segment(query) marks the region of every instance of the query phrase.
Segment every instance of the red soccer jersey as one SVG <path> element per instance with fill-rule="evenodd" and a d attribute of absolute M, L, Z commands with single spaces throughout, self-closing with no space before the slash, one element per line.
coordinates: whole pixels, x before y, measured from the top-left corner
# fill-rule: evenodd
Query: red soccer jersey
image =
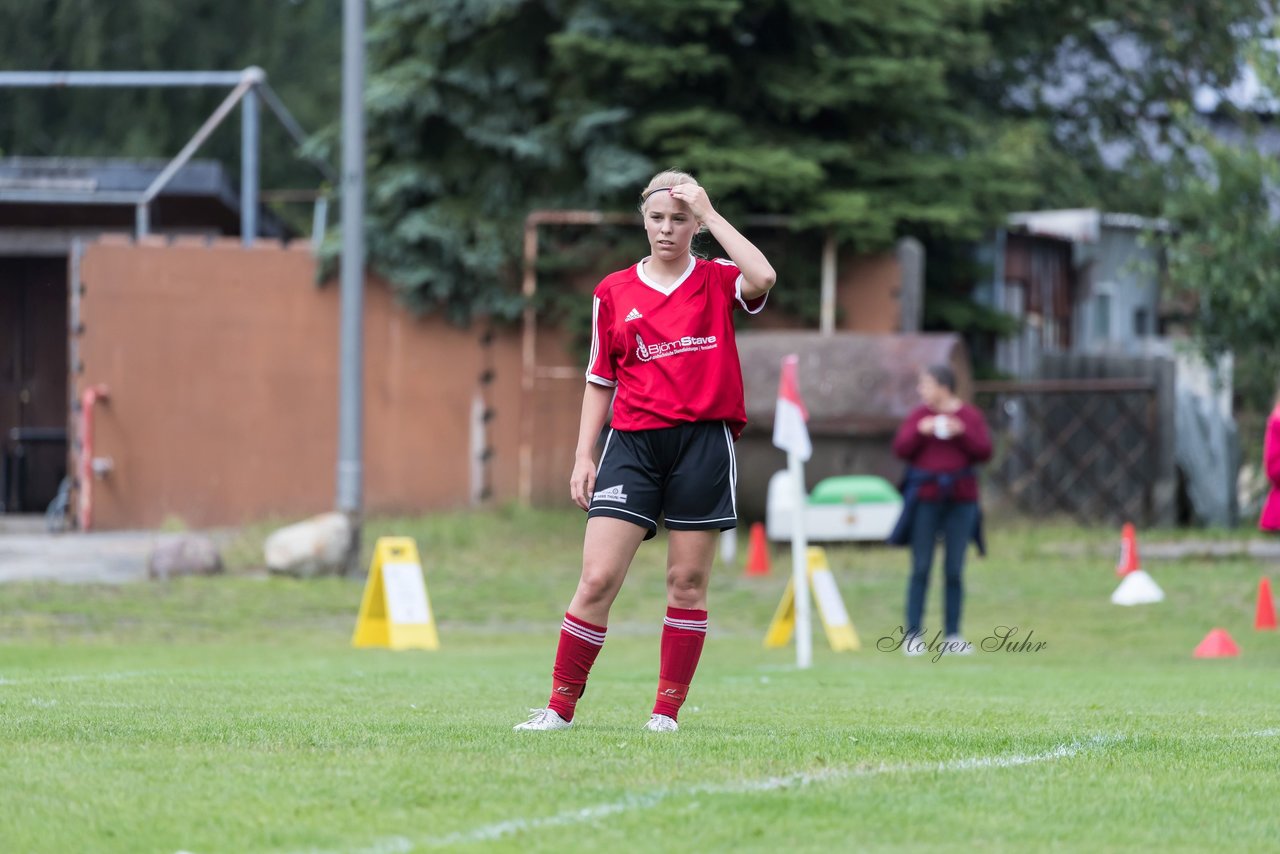
<path fill-rule="evenodd" d="M 746 425 L 742 376 L 731 315 L 737 306 L 753 314 L 762 310 L 768 295 L 747 302 L 740 294 L 743 282 L 738 267 L 730 261 L 692 258 L 683 276 L 669 288 L 663 288 L 644 274 L 644 261 L 606 277 L 594 291 L 592 344 L 586 380 L 618 389 L 613 404 L 613 428 L 626 431 L 646 430 L 699 421 L 726 421 L 735 440 Z"/>

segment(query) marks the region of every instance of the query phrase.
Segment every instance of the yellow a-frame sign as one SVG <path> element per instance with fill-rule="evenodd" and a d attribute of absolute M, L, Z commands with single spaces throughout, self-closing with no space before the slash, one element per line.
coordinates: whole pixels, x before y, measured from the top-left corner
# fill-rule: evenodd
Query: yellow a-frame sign
<path fill-rule="evenodd" d="M 829 643 L 833 651 L 858 651 L 861 647 L 860 641 L 838 590 L 824 550 L 819 547 L 809 547 L 807 554 L 807 574 L 814 600 Z M 794 588 L 793 581 L 789 580 L 780 603 L 768 629 L 764 642 L 765 648 L 774 648 L 788 645 L 795 630 Z"/>
<path fill-rule="evenodd" d="M 394 650 L 413 649 L 437 650 L 439 646 L 437 628 L 432 614 L 415 541 L 404 537 L 382 537 L 377 540 L 352 641 L 354 647 L 386 647 Z"/>

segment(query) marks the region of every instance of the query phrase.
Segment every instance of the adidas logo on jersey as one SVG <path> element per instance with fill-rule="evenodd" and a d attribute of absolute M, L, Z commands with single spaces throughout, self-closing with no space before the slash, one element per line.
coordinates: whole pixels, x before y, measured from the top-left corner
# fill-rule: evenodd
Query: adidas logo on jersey
<path fill-rule="evenodd" d="M 594 493 L 593 500 L 598 501 L 608 501 L 622 503 L 627 503 L 627 496 L 623 491 L 623 485 L 620 484 Z"/>
<path fill-rule="evenodd" d="M 644 316 L 637 310 L 639 309 L 633 307 L 633 308 L 630 312 L 625 318 L 624 322 L 629 322 L 640 319 Z"/>

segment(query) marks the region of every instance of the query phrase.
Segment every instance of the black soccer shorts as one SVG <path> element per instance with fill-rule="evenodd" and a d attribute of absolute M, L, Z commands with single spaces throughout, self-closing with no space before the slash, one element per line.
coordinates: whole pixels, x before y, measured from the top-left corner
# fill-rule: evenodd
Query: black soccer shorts
<path fill-rule="evenodd" d="M 722 421 L 685 423 L 674 427 L 635 431 L 610 430 L 601 456 L 588 515 L 624 519 L 647 529 L 645 540 L 655 537 L 659 518 L 664 516 L 664 524 L 670 530 L 726 530 L 736 527 L 736 460 L 731 432 Z"/>

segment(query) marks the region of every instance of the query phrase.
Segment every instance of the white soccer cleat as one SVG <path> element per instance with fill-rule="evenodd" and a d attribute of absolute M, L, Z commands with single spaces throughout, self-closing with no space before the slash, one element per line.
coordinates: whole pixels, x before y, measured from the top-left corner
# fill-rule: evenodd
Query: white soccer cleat
<path fill-rule="evenodd" d="M 644 725 L 644 730 L 652 732 L 674 732 L 678 730 L 678 725 L 676 720 L 668 716 L 660 714 L 654 713 L 648 722 Z"/>
<path fill-rule="evenodd" d="M 513 727 L 513 731 L 537 731 L 560 730 L 571 728 L 574 723 L 565 720 L 556 712 L 548 707 L 544 709 L 532 709 L 529 720 Z"/>
<path fill-rule="evenodd" d="M 923 655 L 927 650 L 927 644 L 922 633 L 914 635 L 908 635 L 902 646 L 905 655 L 912 657 Z"/>
<path fill-rule="evenodd" d="M 963 655 L 970 655 L 973 651 L 973 644 L 966 641 L 963 637 L 958 634 L 954 634 L 946 636 L 944 650 L 946 654 Z"/>

